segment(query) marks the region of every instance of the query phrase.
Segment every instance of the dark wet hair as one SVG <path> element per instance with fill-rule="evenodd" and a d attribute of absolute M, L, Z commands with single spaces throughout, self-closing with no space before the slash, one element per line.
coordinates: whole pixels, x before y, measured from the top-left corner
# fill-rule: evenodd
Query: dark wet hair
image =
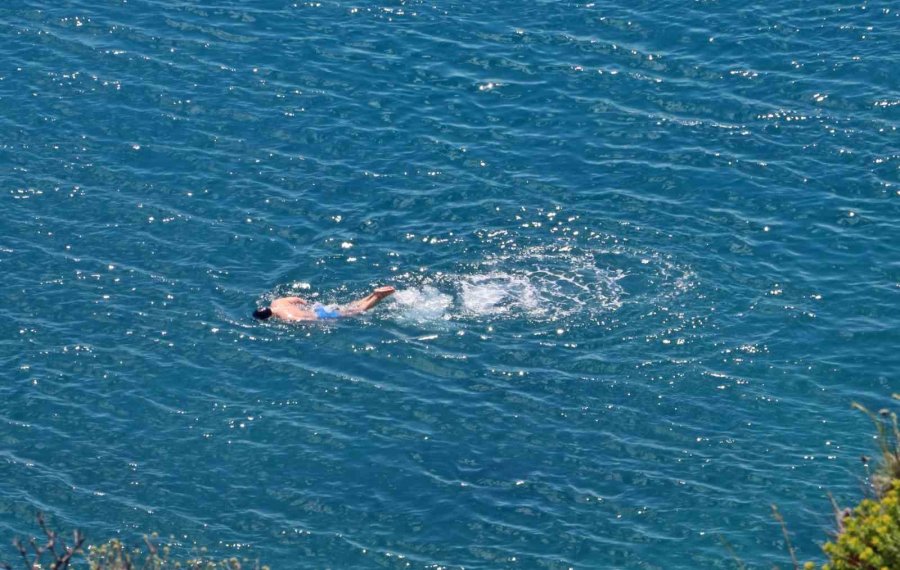
<path fill-rule="evenodd" d="M 258 319 L 263 320 L 267 319 L 273 315 L 272 311 L 268 306 L 263 308 L 259 308 L 253 312 L 254 318 Z"/>

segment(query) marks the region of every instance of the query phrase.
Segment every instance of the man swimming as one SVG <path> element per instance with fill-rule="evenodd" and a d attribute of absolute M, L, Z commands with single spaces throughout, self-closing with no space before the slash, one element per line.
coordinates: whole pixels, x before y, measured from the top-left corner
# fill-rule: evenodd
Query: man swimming
<path fill-rule="evenodd" d="M 335 319 L 357 315 L 370 309 L 395 292 L 394 287 L 385 286 L 374 289 L 372 293 L 363 298 L 343 306 L 326 306 L 319 303 L 310 304 L 305 300 L 299 297 L 284 297 L 275 299 L 271 302 L 269 307 L 258 308 L 253 314 L 255 318 L 263 320 L 273 317 L 286 322 L 311 321 Z"/>

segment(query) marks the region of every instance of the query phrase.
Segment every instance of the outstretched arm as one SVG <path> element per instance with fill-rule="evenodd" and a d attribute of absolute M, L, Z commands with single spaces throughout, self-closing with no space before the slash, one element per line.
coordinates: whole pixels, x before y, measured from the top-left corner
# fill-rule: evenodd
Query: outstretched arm
<path fill-rule="evenodd" d="M 395 288 L 388 286 L 376 288 L 370 295 L 346 305 L 341 312 L 346 315 L 358 314 L 367 311 L 395 292 Z"/>

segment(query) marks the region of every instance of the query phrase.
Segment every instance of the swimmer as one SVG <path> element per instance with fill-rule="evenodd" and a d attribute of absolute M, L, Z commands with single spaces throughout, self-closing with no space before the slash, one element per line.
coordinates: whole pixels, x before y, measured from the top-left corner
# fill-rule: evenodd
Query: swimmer
<path fill-rule="evenodd" d="M 260 320 L 264 320 L 273 317 L 286 322 L 325 320 L 335 319 L 358 315 L 372 308 L 384 299 L 394 293 L 395 289 L 389 286 L 375 288 L 372 293 L 363 298 L 343 306 L 326 306 L 319 303 L 310 304 L 305 300 L 299 297 L 284 297 L 273 300 L 269 307 L 262 307 L 253 312 L 253 316 Z"/>

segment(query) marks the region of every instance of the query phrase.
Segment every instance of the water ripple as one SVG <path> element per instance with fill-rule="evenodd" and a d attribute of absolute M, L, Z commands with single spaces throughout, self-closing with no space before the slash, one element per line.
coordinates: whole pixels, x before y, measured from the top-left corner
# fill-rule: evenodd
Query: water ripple
<path fill-rule="evenodd" d="M 786 513 L 802 557 L 814 558 L 830 524 L 827 491 L 846 503 L 859 496 L 858 454 L 868 453 L 868 423 L 846 411 L 851 399 L 880 407 L 898 364 L 891 338 L 898 321 L 895 39 L 900 13 L 886 3 L 758 6 L 582 3 L 434 5 L 416 0 L 380 5 L 309 2 L 199 5 L 151 0 L 104 6 L 77 0 L 53 8 L 34 0 L 17 0 L 0 7 L 0 131 L 0 268 L 5 276 L 0 321 L 0 360 L 8 372 L 0 386 L 0 503 L 3 534 L 31 534 L 33 509 L 46 510 L 59 527 L 81 526 L 93 538 L 159 532 L 225 555 L 245 553 L 277 566 L 478 568 L 519 567 L 726 568 L 733 564 L 715 536 L 723 536 L 749 565 L 786 564 L 769 503 Z M 284 293 L 342 303 L 384 282 L 400 290 L 372 314 L 352 322 L 292 326 L 252 321 L 252 307 Z"/>

